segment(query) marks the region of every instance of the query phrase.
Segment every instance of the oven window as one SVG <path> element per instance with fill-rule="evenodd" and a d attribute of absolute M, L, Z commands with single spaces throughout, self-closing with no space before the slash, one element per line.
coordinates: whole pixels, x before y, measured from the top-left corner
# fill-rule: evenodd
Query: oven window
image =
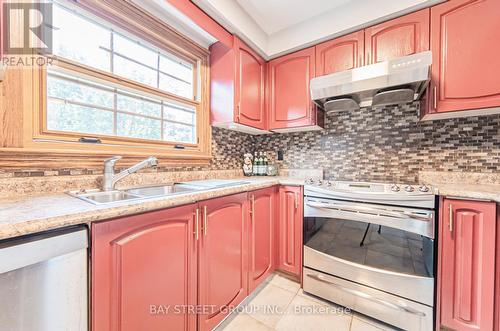
<path fill-rule="evenodd" d="M 331 218 L 308 217 L 304 218 L 304 244 L 308 247 L 331 256 L 359 264 L 384 270 L 426 277 L 433 277 L 434 273 L 433 267 L 434 249 L 434 244 L 433 240 L 421 235 L 377 224 Z"/>

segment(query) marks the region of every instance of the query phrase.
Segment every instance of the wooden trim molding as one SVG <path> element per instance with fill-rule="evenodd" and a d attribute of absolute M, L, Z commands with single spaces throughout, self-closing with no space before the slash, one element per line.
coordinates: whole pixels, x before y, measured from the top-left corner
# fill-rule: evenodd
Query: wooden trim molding
<path fill-rule="evenodd" d="M 209 122 L 209 68 L 208 51 L 197 45 L 157 19 L 136 6 L 129 0 L 77 0 L 74 4 L 96 16 L 132 34 L 193 64 L 196 72 L 194 100 L 185 99 L 117 76 L 64 59 L 48 58 L 57 70 L 66 70 L 102 81 L 192 106 L 196 109 L 197 144 L 180 144 L 181 148 L 175 143 L 109 136 L 99 136 L 101 144 L 82 143 L 77 140 L 84 134 L 52 132 L 46 130 L 44 123 L 46 107 L 46 67 L 32 66 L 7 67 L 5 74 L 5 79 L 0 82 L 0 167 L 13 168 L 95 167 L 102 166 L 102 160 L 113 155 L 124 155 L 124 164 L 135 162 L 142 157 L 153 155 L 158 157 L 162 166 L 167 165 L 207 165 L 211 158 L 211 128 Z"/>

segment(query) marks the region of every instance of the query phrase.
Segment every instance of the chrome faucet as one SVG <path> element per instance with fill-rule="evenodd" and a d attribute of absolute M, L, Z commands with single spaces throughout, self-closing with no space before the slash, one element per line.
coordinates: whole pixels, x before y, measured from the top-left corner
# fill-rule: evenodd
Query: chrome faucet
<path fill-rule="evenodd" d="M 115 174 L 114 167 L 115 163 L 123 157 L 120 156 L 115 156 L 105 160 L 104 163 L 104 170 L 103 183 L 102 187 L 103 191 L 107 191 L 114 190 L 117 182 L 130 174 L 147 167 L 157 167 L 158 163 L 157 158 L 152 156 L 124 170 L 117 174 Z"/>

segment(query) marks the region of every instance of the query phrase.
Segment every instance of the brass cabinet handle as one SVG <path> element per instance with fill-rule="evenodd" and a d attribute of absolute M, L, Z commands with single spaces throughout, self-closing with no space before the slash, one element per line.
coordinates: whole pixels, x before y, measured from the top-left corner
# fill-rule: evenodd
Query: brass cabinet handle
<path fill-rule="evenodd" d="M 204 206 L 203 209 L 203 231 L 205 237 L 207 234 L 207 206 Z"/>
<path fill-rule="evenodd" d="M 453 232 L 453 207 L 451 203 L 449 206 L 449 231 L 452 232 Z"/>
<path fill-rule="evenodd" d="M 253 194 L 251 197 L 251 211 L 250 209 L 251 217 L 251 221 L 252 223 L 254 222 L 255 204 L 255 197 Z"/>
<path fill-rule="evenodd" d="M 436 111 L 437 107 L 437 85 L 434 85 L 433 90 L 433 107 Z"/>
<path fill-rule="evenodd" d="M 295 209 L 298 209 L 299 205 L 299 197 L 297 192 L 295 192 Z"/>
<path fill-rule="evenodd" d="M 194 231 L 195 236 L 195 240 L 199 240 L 199 209 L 197 208 L 195 212 L 196 216 L 195 217 L 195 233 Z"/>

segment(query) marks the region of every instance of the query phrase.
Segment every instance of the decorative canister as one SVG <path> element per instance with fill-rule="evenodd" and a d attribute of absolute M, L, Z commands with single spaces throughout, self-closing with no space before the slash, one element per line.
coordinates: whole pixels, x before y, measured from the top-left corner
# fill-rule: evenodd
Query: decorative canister
<path fill-rule="evenodd" d="M 278 174 L 278 165 L 274 163 L 272 164 L 268 164 L 267 169 L 267 175 L 270 176 L 277 176 Z"/>
<path fill-rule="evenodd" d="M 244 153 L 243 171 L 245 176 L 252 176 L 253 172 L 253 157 L 251 153 L 246 153 L 245 155 Z"/>

